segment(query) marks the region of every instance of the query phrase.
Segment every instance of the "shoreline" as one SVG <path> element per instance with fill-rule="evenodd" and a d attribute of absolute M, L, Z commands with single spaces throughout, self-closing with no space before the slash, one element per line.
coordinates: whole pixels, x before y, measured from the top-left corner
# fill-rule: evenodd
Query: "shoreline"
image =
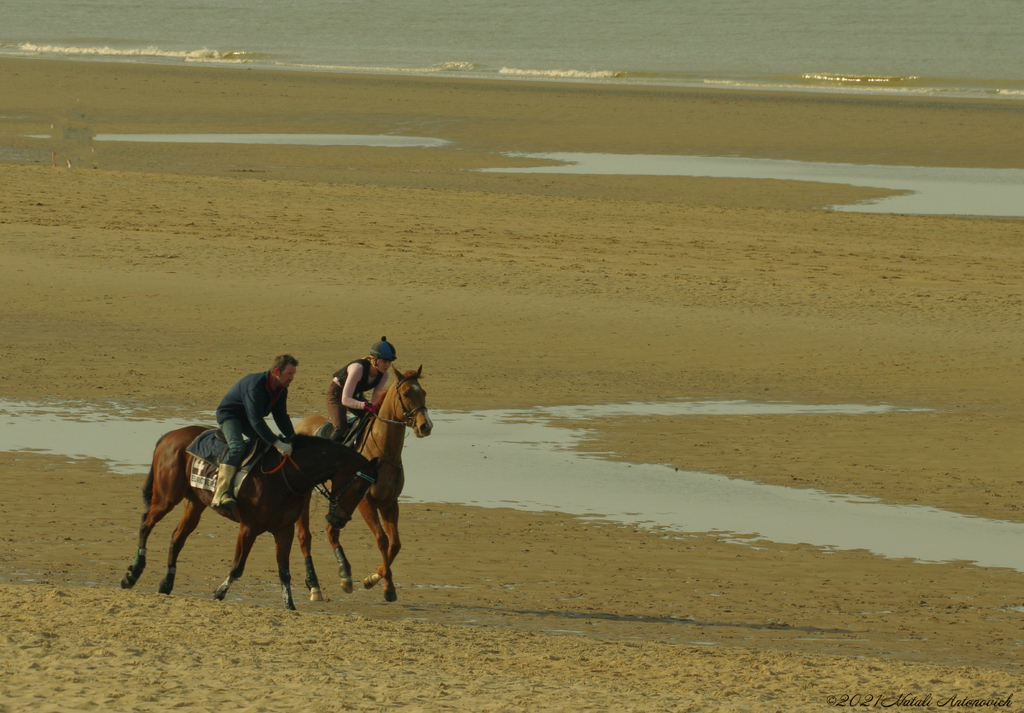
<path fill-rule="evenodd" d="M 499 69 L 480 69 L 467 62 L 443 62 L 427 67 L 398 67 L 343 65 L 238 59 L 233 57 L 254 54 L 241 51 L 220 51 L 208 48 L 193 50 L 161 50 L 152 47 L 117 50 L 109 47 L 76 47 L 53 45 L 37 45 L 65 51 L 29 53 L 0 52 L 0 58 L 56 61 L 118 63 L 152 66 L 239 69 L 324 74 L 329 75 L 451 79 L 457 81 L 533 82 L 595 88 L 672 89 L 805 94 L 848 98 L 902 100 L 913 99 L 1024 102 L 1024 79 L 932 79 L 914 76 L 877 77 L 813 71 L 771 79 L 767 77 L 685 77 L 677 73 L 632 70 L 522 69 L 504 66 Z M 888 81 L 899 86 L 885 86 Z"/>
<path fill-rule="evenodd" d="M 399 160 L 410 169 L 461 169 L 524 165 L 501 155 L 512 153 L 578 152 L 779 158 L 815 162 L 949 167 L 1024 168 L 1024 105 L 997 100 L 906 97 L 864 97 L 792 92 L 616 86 L 363 74 L 338 74 L 238 68 L 0 58 L 0 69 L 9 81 L 12 115 L 0 124 L 0 147 L 31 152 L 38 144 L 24 138 L 52 125 L 69 139 L 50 147 L 62 155 L 84 151 L 83 163 L 110 167 L 167 170 L 136 147 L 98 147 L 88 141 L 89 133 L 151 133 L 221 132 L 229 125 L 233 133 L 343 133 L 423 135 L 453 141 L 452 150 L 407 153 Z M 305 151 L 293 146 L 291 154 L 278 153 L 254 166 L 232 157 L 237 169 L 293 168 L 306 174 L 290 174 L 299 180 L 361 180 L 359 174 L 316 176 L 326 157 L 356 158 L 355 171 L 369 162 L 354 151 Z M 238 100 L 262 109 L 235 115 Z M 644 131 L 628 130 L 642 116 Z M 39 151 L 38 163 L 49 159 L 49 151 Z M 252 156 L 269 153 L 258 146 Z"/>

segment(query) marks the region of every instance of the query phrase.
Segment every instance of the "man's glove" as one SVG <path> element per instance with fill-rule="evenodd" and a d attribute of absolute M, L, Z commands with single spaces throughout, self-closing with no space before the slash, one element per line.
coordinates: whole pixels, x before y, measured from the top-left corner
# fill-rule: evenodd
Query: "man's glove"
<path fill-rule="evenodd" d="M 286 457 L 291 456 L 293 449 L 292 445 L 281 440 L 275 442 L 274 446 L 282 455 Z"/>

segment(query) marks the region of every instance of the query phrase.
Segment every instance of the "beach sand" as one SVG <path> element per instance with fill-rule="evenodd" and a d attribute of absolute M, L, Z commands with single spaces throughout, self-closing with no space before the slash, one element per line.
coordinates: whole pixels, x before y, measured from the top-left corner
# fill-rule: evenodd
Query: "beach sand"
<path fill-rule="evenodd" d="M 1024 223 L 1018 220 L 836 213 L 821 207 L 886 195 L 884 190 L 766 180 L 482 174 L 467 169 L 530 164 L 505 152 L 581 151 L 721 155 L 882 164 L 1024 168 L 1024 109 L 1013 102 L 901 99 L 343 75 L 88 62 L 0 59 L 0 298 L 0 399 L 129 402 L 155 416 L 210 410 L 233 382 L 288 351 L 301 361 L 289 398 L 293 417 L 321 411 L 327 376 L 385 334 L 398 346 L 401 368 L 423 367 L 431 408 L 460 409 L 714 398 L 807 403 L 883 403 L 922 410 L 860 415 L 603 418 L 580 448 L 608 456 L 1022 523 L 1020 459 Z M 259 539 L 245 574 L 224 603 L 210 598 L 231 564 L 235 525 L 209 513 L 183 552 L 174 596 L 156 595 L 162 547 L 177 517 L 173 513 L 150 538 L 150 569 L 130 593 L 116 587 L 134 552 L 142 476 L 115 475 L 102 461 L 16 451 L 0 454 L 0 638 L 0 711 L 187 710 L 823 710 L 849 702 L 972 699 L 1020 701 L 1024 574 L 961 563 L 927 564 L 805 545 L 739 544 L 715 533 L 674 533 L 556 514 L 427 503 L 403 505 L 403 550 L 395 566 L 399 602 L 386 605 L 378 589 L 340 592 L 325 537 L 313 549 L 330 602 L 307 603 L 296 575 L 297 615 L 281 609 L 270 538 Z M 447 139 L 447 147 L 418 149 L 93 142 L 95 133 L 401 133 Z M 379 556 L 363 523 L 352 522 L 342 539 L 360 577 L 375 568 Z"/>

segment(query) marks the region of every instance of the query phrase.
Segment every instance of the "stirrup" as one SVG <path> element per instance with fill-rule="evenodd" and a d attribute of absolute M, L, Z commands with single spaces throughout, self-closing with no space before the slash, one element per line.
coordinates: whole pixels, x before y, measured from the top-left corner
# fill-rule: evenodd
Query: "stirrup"
<path fill-rule="evenodd" d="M 226 496 L 221 502 L 216 504 L 211 502 L 211 506 L 209 506 L 215 510 L 230 513 L 236 509 L 237 505 L 237 501 L 229 496 Z"/>

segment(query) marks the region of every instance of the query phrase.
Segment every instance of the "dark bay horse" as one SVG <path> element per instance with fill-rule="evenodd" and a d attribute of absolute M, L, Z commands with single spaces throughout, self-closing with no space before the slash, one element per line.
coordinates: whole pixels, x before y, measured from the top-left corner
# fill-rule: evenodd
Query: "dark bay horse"
<path fill-rule="evenodd" d="M 418 438 L 429 436 L 433 427 L 426 405 L 426 393 L 419 383 L 423 365 L 418 370 L 401 373 L 392 367 L 394 380 L 380 399 L 378 416 L 372 419 L 363 434 L 358 450 L 365 457 L 379 460 L 378 481 L 370 487 L 358 508 L 375 538 L 383 559 L 383 564 L 363 580 L 364 587 L 370 588 L 383 579 L 385 600 L 391 602 L 398 599 L 390 567 L 402 547 L 398 531 L 399 508 L 398 499 L 402 492 L 405 479 L 402 456 L 406 427 L 411 428 Z M 299 546 L 305 558 L 307 575 L 306 580 L 313 602 L 323 598 L 310 554 L 309 503 L 308 497 L 298 523 Z M 339 564 L 339 574 L 345 592 L 353 592 L 351 567 L 339 542 L 337 529 L 328 523 L 327 534 Z M 302 419 L 296 426 L 296 433 L 313 434 L 328 420 L 323 415 L 313 415 Z"/>
<path fill-rule="evenodd" d="M 287 460 L 272 448 L 253 467 L 238 492 L 236 508 L 229 514 L 216 511 L 240 524 L 233 565 L 227 578 L 213 596 L 222 601 L 231 584 L 242 576 L 248 555 L 258 535 L 269 531 L 275 539 L 278 570 L 286 609 L 295 610 L 291 592 L 289 559 L 296 520 L 308 505 L 311 492 L 331 480 L 328 520 L 336 527 L 343 527 L 377 476 L 377 465 L 350 449 L 323 439 L 296 435 L 291 458 Z M 188 536 L 194 531 L 213 496 L 212 492 L 190 486 L 189 478 L 193 457 L 184 450 L 206 427 L 190 426 L 166 433 L 157 443 L 148 477 L 143 488 L 143 498 L 148 510 L 142 515 L 136 558 L 120 583 L 123 588 L 133 588 L 145 568 L 147 539 L 155 525 L 185 499 L 184 513 L 172 535 L 166 573 L 159 586 L 159 593 L 170 594 L 173 588 L 178 556 Z"/>

